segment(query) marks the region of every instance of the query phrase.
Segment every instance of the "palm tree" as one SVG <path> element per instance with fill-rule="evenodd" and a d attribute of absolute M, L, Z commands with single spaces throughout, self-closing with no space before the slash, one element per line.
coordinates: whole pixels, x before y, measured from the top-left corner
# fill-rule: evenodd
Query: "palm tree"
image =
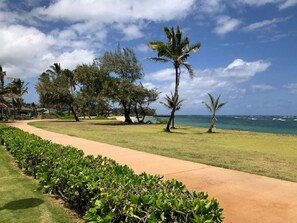
<path fill-rule="evenodd" d="M 0 103 L 0 110 L 1 108 L 0 116 L 0 120 L 3 120 L 4 107 L 5 107 L 3 102 L 5 101 L 2 101 L 2 94 L 4 93 L 2 93 L 4 89 L 4 77 L 6 74 L 5 70 L 4 72 L 1 65 L 0 66 L 0 95 L 1 93 L 0 100 L 1 100 Z"/>
<path fill-rule="evenodd" d="M 193 77 L 193 70 L 190 64 L 186 62 L 186 61 L 192 52 L 196 52 L 200 47 L 200 42 L 193 45 L 190 45 L 188 37 L 182 38 L 182 33 L 178 25 L 175 31 L 173 27 L 172 28 L 164 27 L 164 31 L 167 37 L 168 42 L 166 43 L 159 41 L 148 42 L 148 47 L 158 52 L 157 57 L 147 58 L 155 61 L 164 62 L 172 62 L 175 70 L 175 89 L 173 97 L 173 104 L 171 114 L 167 123 L 165 131 L 170 132 L 170 125 L 176 111 L 179 94 L 178 93 L 181 71 L 181 66 L 185 67 L 191 77 Z"/>
<path fill-rule="evenodd" d="M 165 101 L 166 102 L 161 102 L 163 101 L 159 102 L 166 107 L 170 109 L 172 109 L 174 105 L 174 97 L 171 91 L 171 97 L 167 95 L 164 97 Z M 175 106 L 175 111 L 181 110 L 180 109 L 182 105 L 181 103 L 185 100 L 177 100 L 177 102 Z M 175 128 L 174 116 L 173 115 L 171 128 Z"/>
<path fill-rule="evenodd" d="M 212 133 L 215 126 L 216 116 L 216 114 L 220 108 L 224 106 L 227 102 L 219 103 L 219 100 L 221 95 L 217 96 L 219 97 L 215 99 L 210 93 L 208 93 L 210 100 L 210 105 L 203 101 L 202 103 L 205 104 L 205 105 L 209 111 L 210 111 L 212 115 L 211 119 L 211 123 L 210 127 L 208 131 L 208 133 Z"/>
<path fill-rule="evenodd" d="M 52 76 L 55 76 L 61 73 L 62 71 L 61 67 L 59 63 L 55 63 L 49 67 L 51 68 L 47 70 L 46 69 L 46 73 Z"/>

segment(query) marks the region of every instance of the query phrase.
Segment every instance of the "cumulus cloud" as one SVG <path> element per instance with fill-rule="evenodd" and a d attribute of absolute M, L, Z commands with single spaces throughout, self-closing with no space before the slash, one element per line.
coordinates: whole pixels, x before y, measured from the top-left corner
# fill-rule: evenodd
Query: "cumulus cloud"
<path fill-rule="evenodd" d="M 248 80 L 256 74 L 256 73 L 265 71 L 271 64 L 270 62 L 261 60 L 250 62 L 243 61 L 242 59 L 236 59 L 224 69 L 217 69 L 217 73 L 218 72 L 220 76 L 225 77 L 233 78 L 237 82 L 242 82 Z"/>
<path fill-rule="evenodd" d="M 90 51 L 84 50 L 75 50 L 71 52 L 66 52 L 58 56 L 57 61 L 61 62 L 60 63 L 62 68 L 73 69 L 79 64 L 88 63 L 92 61 L 95 57 L 94 53 Z"/>
<path fill-rule="evenodd" d="M 221 16 L 217 18 L 216 23 L 217 23 L 215 28 L 214 31 L 216 34 L 220 35 L 224 35 L 235 30 L 240 25 L 241 21 L 237 19 L 229 17 L 230 16 Z"/>
<path fill-rule="evenodd" d="M 259 29 L 270 27 L 278 23 L 283 22 L 289 19 L 291 17 L 286 17 L 284 18 L 276 18 L 269 20 L 264 20 L 259 22 L 253 23 L 243 28 L 244 31 L 253 31 Z"/>
<path fill-rule="evenodd" d="M 40 72 L 40 68 L 42 67 L 42 63 L 40 63 L 40 59 L 43 55 L 50 47 L 54 42 L 51 36 L 47 36 L 43 33 L 36 29 L 31 27 L 26 27 L 18 25 L 13 25 L 11 26 L 2 27 L 0 31 L 0 43 L 1 41 L 0 50 L 1 52 L 0 56 L 0 60 L 3 66 L 7 71 L 7 76 L 11 75 L 19 77 L 25 76 L 23 77 L 29 76 L 37 72 Z"/>
<path fill-rule="evenodd" d="M 126 22 L 134 20 L 145 19 L 156 21 L 160 20 L 167 21 L 178 17 L 182 17 L 186 15 L 195 1 L 193 0 L 165 0 L 161 1 L 157 0 L 137 1 L 129 0 L 125 1 L 117 0 L 103 0 L 99 1 L 95 0 L 84 1 L 78 0 L 60 0 L 56 1 L 48 7 L 39 7 L 32 12 L 35 16 L 45 17 L 45 19 L 64 19 L 70 21 L 77 21 L 95 20 L 102 23 L 109 24 L 115 22 L 126 21 Z"/>
<path fill-rule="evenodd" d="M 54 2 L 47 7 L 39 7 L 32 10 L 31 15 L 45 21 L 63 21 L 72 24 L 72 28 L 77 32 L 81 34 L 87 32 L 88 34 L 97 32 L 97 34 L 104 30 L 109 29 L 111 25 L 118 29 L 124 36 L 124 40 L 131 40 L 139 38 L 143 36 L 142 29 L 143 27 L 138 24 L 144 21 L 152 21 L 156 22 L 161 21 L 168 21 L 182 18 L 189 14 L 190 9 L 194 4 L 196 0 L 168 0 L 160 1 L 156 0 L 138 1 L 130 0 L 126 1 L 116 0 L 104 0 L 100 1 L 94 0 L 87 1 L 73 0 L 59 0 Z"/>
<path fill-rule="evenodd" d="M 201 101 L 204 99 L 207 92 L 215 92 L 222 93 L 229 96 L 229 98 L 235 98 L 239 95 L 246 93 L 246 89 L 240 87 L 240 83 L 250 80 L 255 75 L 268 69 L 271 63 L 261 60 L 247 62 L 241 59 L 235 59 L 234 61 L 225 67 L 214 68 L 210 68 L 202 70 L 195 70 L 193 79 L 191 79 L 184 69 L 182 73 L 180 84 L 180 99 L 188 99 L 184 104 L 190 103 L 187 106 L 201 106 Z M 159 91 L 162 92 L 160 98 L 174 90 L 175 73 L 174 69 L 168 68 L 145 75 L 145 82 L 150 83 L 151 81 L 155 81 Z M 265 88 L 265 85 L 254 87 L 259 89 L 260 87 Z M 269 88 L 267 84 L 266 89 Z"/>
<path fill-rule="evenodd" d="M 49 67 L 53 62 L 60 62 L 61 64 L 65 64 L 65 68 L 73 69 L 76 64 L 83 62 L 91 62 L 95 56 L 92 51 L 84 50 L 72 50 L 60 52 L 59 49 L 59 45 L 57 39 L 52 35 L 48 35 L 32 27 L 27 27 L 19 25 L 4 26 L 0 31 L 0 43 L 1 41 L 0 49 L 1 53 L 0 56 L 0 60 L 8 76 L 26 78 L 38 75 Z M 74 34 L 69 33 L 60 34 L 65 37 L 60 37 L 60 40 L 67 36 Z M 65 41 L 69 44 L 69 40 Z"/>
<path fill-rule="evenodd" d="M 124 40 L 132 40 L 140 38 L 144 36 L 144 35 L 141 30 L 141 27 L 135 24 L 124 25 L 122 24 L 118 24 L 117 27 L 124 35 Z"/>
<path fill-rule="evenodd" d="M 127 41 L 144 37 L 143 30 L 149 20 L 154 22 L 175 20 L 187 16 L 195 4 L 195 0 L 167 0 L 161 1 L 157 0 L 139 1 L 130 0 L 126 1 L 116 0 L 104 0 L 100 1 L 92 0 L 87 1 L 73 0 L 64 0 L 50 1 L 44 6 L 44 1 L 38 0 L 34 1 L 30 0 L 26 0 L 18 5 L 12 2 L 0 0 L 0 39 L 1 43 L 0 48 L 0 60 L 1 64 L 7 71 L 7 73 L 16 76 L 26 77 L 39 75 L 43 70 L 48 68 L 52 62 L 60 62 L 62 66 L 69 69 L 73 67 L 75 63 L 91 62 L 97 53 L 110 48 L 110 42 L 106 41 L 107 36 L 112 32 L 114 40 L 118 40 L 117 33 L 121 34 L 123 40 Z M 139 45 L 138 50 L 145 51 L 146 49 L 143 45 Z"/>

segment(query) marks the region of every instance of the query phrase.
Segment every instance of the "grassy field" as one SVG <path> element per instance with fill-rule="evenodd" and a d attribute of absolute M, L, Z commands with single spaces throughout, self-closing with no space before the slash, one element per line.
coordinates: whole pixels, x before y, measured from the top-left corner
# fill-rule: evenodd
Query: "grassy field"
<path fill-rule="evenodd" d="M 3 147 L 0 147 L 0 223 L 66 223 L 83 222 L 72 214 L 70 210 L 64 208 L 55 200 L 37 190 L 37 185 L 33 180 L 23 175 L 15 165 L 11 156 L 5 151 Z"/>
<path fill-rule="evenodd" d="M 134 149 L 176 158 L 232 169 L 238 170 L 271 177 L 297 182 L 297 136 L 290 135 L 266 134 L 240 131 L 218 130 L 213 134 L 209 134 L 205 133 L 207 129 L 191 127 L 183 127 L 176 129 L 171 133 L 167 133 L 163 131 L 164 125 L 124 125 L 114 121 L 84 121 L 77 123 L 70 121 L 33 122 L 31 125 L 51 131 L 101 142 L 117 145 Z"/>

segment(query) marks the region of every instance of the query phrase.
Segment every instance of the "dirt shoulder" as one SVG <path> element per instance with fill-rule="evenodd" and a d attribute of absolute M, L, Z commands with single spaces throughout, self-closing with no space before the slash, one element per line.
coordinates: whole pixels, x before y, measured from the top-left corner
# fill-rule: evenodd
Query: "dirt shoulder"
<path fill-rule="evenodd" d="M 73 146 L 82 150 L 88 155 L 101 155 L 106 156 L 116 161 L 121 164 L 127 165 L 133 169 L 136 173 L 147 172 L 147 173 L 164 175 L 166 179 L 174 178 L 184 183 L 189 189 L 208 192 L 210 196 L 216 198 L 224 209 L 225 223 L 252 223 L 256 222 L 263 223 L 279 223 L 283 222 L 292 223 L 297 223 L 297 183 L 290 182 L 221 168 L 170 158 L 106 144 L 55 133 L 40 129 L 27 125 L 28 120 L 9 124 L 23 130 L 37 135 L 43 138 L 60 144 Z"/>

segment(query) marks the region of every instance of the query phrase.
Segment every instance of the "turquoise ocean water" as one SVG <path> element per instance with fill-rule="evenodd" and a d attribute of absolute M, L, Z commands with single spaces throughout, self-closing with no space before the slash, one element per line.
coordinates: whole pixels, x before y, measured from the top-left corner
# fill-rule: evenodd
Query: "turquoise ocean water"
<path fill-rule="evenodd" d="M 217 116 L 216 127 L 220 129 L 228 129 L 248 131 L 259 132 L 271 133 L 288 134 L 297 134 L 297 116 L 236 116 L 227 115 L 229 116 Z M 197 115 L 189 116 L 179 115 L 181 116 L 176 116 L 175 120 L 176 126 L 188 126 L 205 127 L 209 127 L 210 123 L 210 116 L 199 116 Z M 168 118 L 162 117 L 163 120 Z"/>

